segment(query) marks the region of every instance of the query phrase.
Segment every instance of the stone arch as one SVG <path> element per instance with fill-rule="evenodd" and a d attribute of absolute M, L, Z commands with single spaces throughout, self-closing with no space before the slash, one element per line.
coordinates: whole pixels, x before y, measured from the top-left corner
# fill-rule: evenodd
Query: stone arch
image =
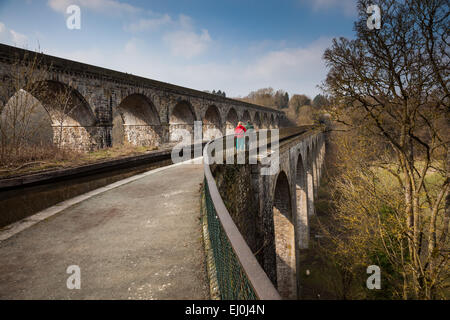
<path fill-rule="evenodd" d="M 258 112 L 256 112 L 253 118 L 253 122 L 255 129 L 259 129 L 262 128 L 261 120 L 260 115 Z"/>
<path fill-rule="evenodd" d="M 95 139 L 98 134 L 96 124 L 96 118 L 89 104 L 78 90 L 67 84 L 53 80 L 43 80 L 35 83 L 31 86 L 29 91 L 21 90 L 10 99 L 5 106 L 10 105 L 12 99 L 17 102 L 23 99 L 33 101 L 32 104 L 39 102 L 40 106 L 38 109 L 40 115 L 36 117 L 43 119 L 45 124 L 43 128 L 46 132 L 48 139 L 50 139 L 50 131 L 49 126 L 51 127 L 53 144 L 57 146 L 82 151 L 89 151 L 94 149 L 97 144 Z M 29 97 L 34 97 L 34 100 Z"/>
<path fill-rule="evenodd" d="M 210 105 L 207 109 L 203 118 L 203 139 L 205 140 L 209 140 L 222 136 L 222 130 L 221 119 L 219 109 L 214 105 Z"/>
<path fill-rule="evenodd" d="M 296 212 L 297 216 L 297 222 L 299 249 L 307 249 L 309 246 L 309 232 L 308 209 L 308 203 L 307 180 L 307 175 L 305 166 L 305 162 L 301 153 L 297 156 L 296 171 L 295 181 L 296 191 L 296 202 L 297 208 Z"/>
<path fill-rule="evenodd" d="M 53 121 L 49 113 L 44 107 L 41 102 L 28 92 L 22 89 L 10 97 L 6 102 L 0 116 L 0 137 L 3 144 L 12 146 L 13 145 L 40 146 L 42 147 L 53 146 L 54 142 Z M 23 119 L 18 122 L 17 119 Z"/>
<path fill-rule="evenodd" d="M 269 128 L 272 129 L 276 128 L 275 123 L 274 116 L 272 113 L 270 116 L 270 124 Z"/>
<path fill-rule="evenodd" d="M 291 196 L 289 181 L 285 172 L 281 171 L 277 177 L 273 197 L 273 212 L 274 230 L 276 261 L 277 289 L 283 299 L 297 299 L 297 294 L 296 264 L 295 243 L 295 239 L 294 220 L 292 215 Z"/>
<path fill-rule="evenodd" d="M 314 215 L 315 210 L 314 207 L 314 183 L 313 162 L 312 145 L 308 145 L 306 153 L 306 177 L 308 200 L 308 215 L 310 216 Z"/>
<path fill-rule="evenodd" d="M 317 197 L 319 184 L 319 167 L 318 169 L 319 163 L 318 165 L 319 147 L 318 138 L 316 135 L 313 139 L 313 150 L 312 154 L 313 160 L 312 162 L 313 166 L 313 174 L 314 180 L 313 178 L 314 188 L 314 196 Z"/>
<path fill-rule="evenodd" d="M 248 110 L 244 110 L 242 117 L 242 120 L 243 122 L 252 121 L 250 113 Z"/>
<path fill-rule="evenodd" d="M 177 103 L 173 109 L 170 115 L 169 120 L 169 142 L 176 142 L 182 140 L 183 136 L 181 130 L 187 130 L 190 134 L 192 139 L 194 128 L 195 114 L 191 105 L 189 102 L 183 100 Z"/>
<path fill-rule="evenodd" d="M 239 120 L 238 115 L 235 109 L 232 106 L 228 112 L 226 119 L 226 126 L 225 131 L 226 129 L 226 135 L 229 135 L 234 133 L 234 129 L 237 125 Z"/>
<path fill-rule="evenodd" d="M 125 142 L 137 146 L 159 146 L 161 142 L 161 125 L 159 115 L 154 105 L 149 98 L 142 94 L 135 94 L 137 93 L 129 95 L 123 99 L 117 108 L 113 112 L 113 122 L 112 137 L 113 145 L 119 145 Z"/>
<path fill-rule="evenodd" d="M 264 129 L 267 129 L 269 127 L 268 124 L 268 118 L 267 113 L 263 113 L 262 118 L 262 125 Z"/>

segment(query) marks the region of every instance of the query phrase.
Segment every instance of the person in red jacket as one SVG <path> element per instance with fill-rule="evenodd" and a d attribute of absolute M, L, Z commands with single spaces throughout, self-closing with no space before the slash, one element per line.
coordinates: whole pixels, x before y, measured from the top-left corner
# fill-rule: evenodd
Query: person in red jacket
<path fill-rule="evenodd" d="M 236 127 L 234 131 L 236 139 L 236 148 L 238 151 L 243 150 L 244 150 L 245 144 L 245 139 L 244 135 L 246 131 L 246 128 L 244 127 L 242 122 L 239 122 L 237 127 Z"/>

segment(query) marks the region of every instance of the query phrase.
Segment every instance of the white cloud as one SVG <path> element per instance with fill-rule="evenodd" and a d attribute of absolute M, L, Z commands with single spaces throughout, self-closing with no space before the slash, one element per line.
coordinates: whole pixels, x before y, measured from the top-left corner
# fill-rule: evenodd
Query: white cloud
<path fill-rule="evenodd" d="M 8 29 L 5 25 L 4 23 L 0 22 L 0 42 L 11 45 L 17 46 L 22 48 L 27 46 L 28 39 L 27 36 L 20 33 L 12 29 Z"/>
<path fill-rule="evenodd" d="M 198 56 L 206 52 L 212 40 L 208 30 L 204 29 L 197 31 L 194 26 L 194 22 L 192 18 L 181 13 L 176 20 L 167 14 L 162 15 L 158 15 L 154 13 L 149 13 L 149 14 L 157 17 L 144 18 L 125 26 L 124 29 L 129 32 L 135 33 L 149 31 L 160 31 L 161 27 L 165 26 L 161 36 L 163 44 L 167 47 L 172 56 L 188 59 Z"/>
<path fill-rule="evenodd" d="M 231 97 L 247 95 L 250 91 L 270 86 L 276 89 L 284 89 L 291 94 L 298 93 L 304 93 L 312 97 L 321 92 L 317 87 L 326 77 L 326 69 L 322 59 L 323 51 L 331 45 L 331 39 L 323 38 L 317 40 L 304 47 L 295 47 L 261 52 L 254 59 L 254 52 L 243 51 L 239 60 L 208 63 L 186 62 L 186 60 L 154 52 L 148 49 L 145 41 L 137 38 L 133 38 L 123 44 L 123 48 L 112 53 L 99 49 L 82 50 L 75 52 L 47 52 L 50 54 L 74 60 L 108 68 L 199 90 L 223 90 Z"/>
<path fill-rule="evenodd" d="M 164 35 L 163 40 L 168 47 L 169 47 L 171 52 L 174 56 L 186 58 L 191 58 L 199 55 L 205 52 L 211 42 L 211 38 L 207 30 L 203 29 L 199 35 L 193 31 L 185 30 L 180 30 L 168 33 Z"/>
<path fill-rule="evenodd" d="M 165 32 L 162 38 L 164 44 L 166 45 L 173 56 L 189 59 L 200 55 L 207 51 L 208 48 L 212 41 L 209 31 L 205 29 L 200 30 L 200 32 L 196 32 L 193 19 L 186 15 L 180 14 L 177 20 L 172 20 L 172 30 Z"/>
<path fill-rule="evenodd" d="M 170 16 L 166 14 L 165 14 L 160 17 L 156 18 L 141 19 L 137 22 L 131 24 L 125 27 L 126 32 L 127 31 L 134 32 L 138 32 L 158 29 L 159 27 L 170 24 L 173 22 Z"/>
<path fill-rule="evenodd" d="M 189 30 L 193 28 L 193 19 L 187 15 L 181 14 L 180 13 L 178 23 L 180 28 L 185 30 Z"/>
<path fill-rule="evenodd" d="M 312 7 L 314 11 L 318 11 L 327 10 L 333 8 L 340 8 L 348 16 L 354 16 L 357 11 L 357 5 L 356 0 L 300 0 L 300 2 L 308 5 Z"/>
<path fill-rule="evenodd" d="M 284 89 L 292 93 L 296 92 L 300 93 L 315 92 L 319 91 L 316 87 L 326 77 L 326 69 L 322 60 L 323 52 L 331 43 L 331 39 L 325 38 L 321 38 L 306 47 L 294 48 L 290 48 L 269 52 L 258 59 L 252 64 L 247 67 L 244 75 L 258 83 L 258 87 L 271 86 Z"/>
<path fill-rule="evenodd" d="M 54 10 L 65 14 L 68 6 L 73 5 L 77 5 L 82 8 L 86 8 L 95 11 L 99 12 L 112 13 L 140 13 L 141 9 L 132 5 L 115 0 L 48 0 L 48 5 Z"/>

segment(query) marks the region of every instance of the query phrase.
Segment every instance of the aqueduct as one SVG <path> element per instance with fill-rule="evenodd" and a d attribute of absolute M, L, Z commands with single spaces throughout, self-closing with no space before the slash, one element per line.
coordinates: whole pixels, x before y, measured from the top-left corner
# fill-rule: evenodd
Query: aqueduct
<path fill-rule="evenodd" d="M 125 196 L 140 196 L 139 201 L 124 200 L 115 210 L 123 214 L 132 210 L 143 211 L 147 220 L 148 205 L 143 209 L 125 209 L 159 194 L 159 184 L 170 177 L 177 182 L 180 175 L 193 172 L 205 176 L 204 194 L 209 204 L 207 212 L 209 227 L 216 227 L 209 230 L 216 265 L 222 266 L 216 271 L 220 289 L 227 288 L 228 292 L 222 291 L 223 298 L 296 299 L 301 291 L 299 272 L 301 251 L 308 248 L 310 239 L 309 218 L 315 214 L 314 201 L 318 189 L 325 153 L 325 134 L 315 128 L 309 128 L 291 135 L 282 142 L 278 153 L 274 153 L 271 144 L 267 153 L 259 154 L 258 162 L 231 169 L 236 175 L 231 179 L 221 179 L 216 175 L 227 165 L 218 165 L 214 168 L 205 162 L 204 169 L 187 170 L 183 172 L 180 167 L 167 169 L 164 178 L 155 179 L 140 177 L 151 187 L 133 186 L 131 182 L 122 188 L 136 188 L 131 192 L 122 192 L 114 198 Z M 66 146 L 86 151 L 126 143 L 141 146 L 158 146 L 164 143 L 177 142 L 181 137 L 177 129 L 184 129 L 194 134 L 194 122 L 202 121 L 204 141 L 226 134 L 230 134 L 238 122 L 250 120 L 257 130 L 278 128 L 284 114 L 279 111 L 190 89 L 114 71 L 32 52 L 0 44 L 0 75 L 5 92 L 1 94 L 0 107 L 7 106 L 11 100 L 31 96 L 31 101 L 39 102 L 48 119 L 48 128 L 52 134 L 52 139 Z M 37 55 L 43 66 L 50 66 L 44 77 L 28 86 L 26 92 L 20 87 L 15 86 L 14 70 L 20 62 Z M 265 176 L 262 172 L 267 166 L 266 160 L 279 155 L 279 163 L 275 174 Z M 219 192 L 225 180 L 239 187 L 223 196 Z M 177 183 L 170 183 L 171 198 L 187 193 L 185 189 L 172 192 Z M 180 198 L 180 206 L 186 206 L 186 201 Z M 145 237 L 152 233 L 146 231 L 140 236 Z M 82 219 L 90 219 L 96 215 L 87 215 Z M 154 195 L 147 190 L 158 190 Z M 199 183 L 187 189 L 196 189 Z M 177 207 L 176 212 L 186 213 Z M 136 221 L 138 226 L 142 226 L 141 221 Z M 14 274 L 15 268 L 11 268 L 10 273 Z M 197 210 L 194 218 L 198 222 Z"/>
<path fill-rule="evenodd" d="M 301 290 L 300 277 L 298 273 L 300 269 L 300 256 L 303 250 L 308 249 L 310 236 L 309 218 L 315 214 L 314 203 L 320 180 L 325 154 L 325 138 L 322 132 L 311 129 L 280 144 L 279 153 L 279 165 L 276 174 L 262 174 L 268 162 L 264 160 L 277 155 L 269 150 L 266 156 L 262 155 L 256 164 L 247 164 L 228 169 L 229 165 L 213 164 L 211 167 L 205 163 L 205 181 L 208 186 L 207 195 L 214 207 L 213 214 L 218 216 L 228 237 L 211 245 L 219 247 L 215 251 L 227 250 L 223 243 L 228 240 L 237 257 L 228 271 L 229 263 L 220 259 L 228 253 L 222 252 L 215 257 L 216 265 L 221 265 L 222 275 L 217 277 L 223 280 L 235 271 L 237 263 L 242 266 L 244 277 L 240 279 L 244 283 L 250 282 L 253 292 L 246 292 L 246 286 L 237 287 L 236 292 L 222 292 L 222 298 L 230 298 L 243 297 L 247 299 L 255 296 L 261 299 L 274 299 L 279 295 L 283 299 L 297 299 Z M 238 234 L 232 230 L 231 223 L 239 230 Z M 219 282 L 218 287 L 226 288 L 227 284 Z M 262 270 L 255 269 L 255 264 L 260 265 Z M 208 148 L 215 148 L 210 143 Z M 270 289 L 275 286 L 276 292 Z M 227 184 L 227 179 L 232 182 Z"/>
<path fill-rule="evenodd" d="M 214 129 L 222 134 L 229 133 L 239 120 L 247 120 L 254 121 L 257 128 L 277 128 L 283 112 L 195 90 L 98 67 L 0 44 L 0 77 L 3 83 L 3 89 L 0 99 L 0 107 L 5 105 L 20 89 L 15 78 L 19 70 L 26 73 L 30 64 L 23 62 L 36 60 L 39 67 L 45 66 L 46 72 L 32 85 L 28 84 L 29 94 L 36 98 L 44 107 L 48 114 L 49 123 L 53 128 L 54 140 L 60 138 L 64 145 L 82 150 L 93 150 L 127 142 L 134 145 L 155 146 L 180 139 L 175 129 L 185 129 L 192 132 L 194 121 L 203 121 L 204 133 L 209 129 Z M 64 114 L 64 117 L 57 117 L 56 114 Z M 24 81 L 33 81 L 33 77 L 29 78 Z M 203 139 L 212 138 L 207 136 Z"/>

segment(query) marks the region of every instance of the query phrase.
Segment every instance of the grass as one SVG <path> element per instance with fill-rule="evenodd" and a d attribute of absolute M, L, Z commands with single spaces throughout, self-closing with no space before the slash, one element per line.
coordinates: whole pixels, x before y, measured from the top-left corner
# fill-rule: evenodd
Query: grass
<path fill-rule="evenodd" d="M 155 147 L 133 146 L 125 143 L 125 145 L 111 147 L 91 152 L 83 153 L 71 150 L 64 150 L 53 148 L 25 150 L 15 157 L 10 156 L 7 161 L 0 162 L 0 179 L 8 178 L 30 174 L 46 171 L 81 166 L 107 160 L 117 159 L 129 156 L 135 156 L 147 153 L 159 149 Z"/>

